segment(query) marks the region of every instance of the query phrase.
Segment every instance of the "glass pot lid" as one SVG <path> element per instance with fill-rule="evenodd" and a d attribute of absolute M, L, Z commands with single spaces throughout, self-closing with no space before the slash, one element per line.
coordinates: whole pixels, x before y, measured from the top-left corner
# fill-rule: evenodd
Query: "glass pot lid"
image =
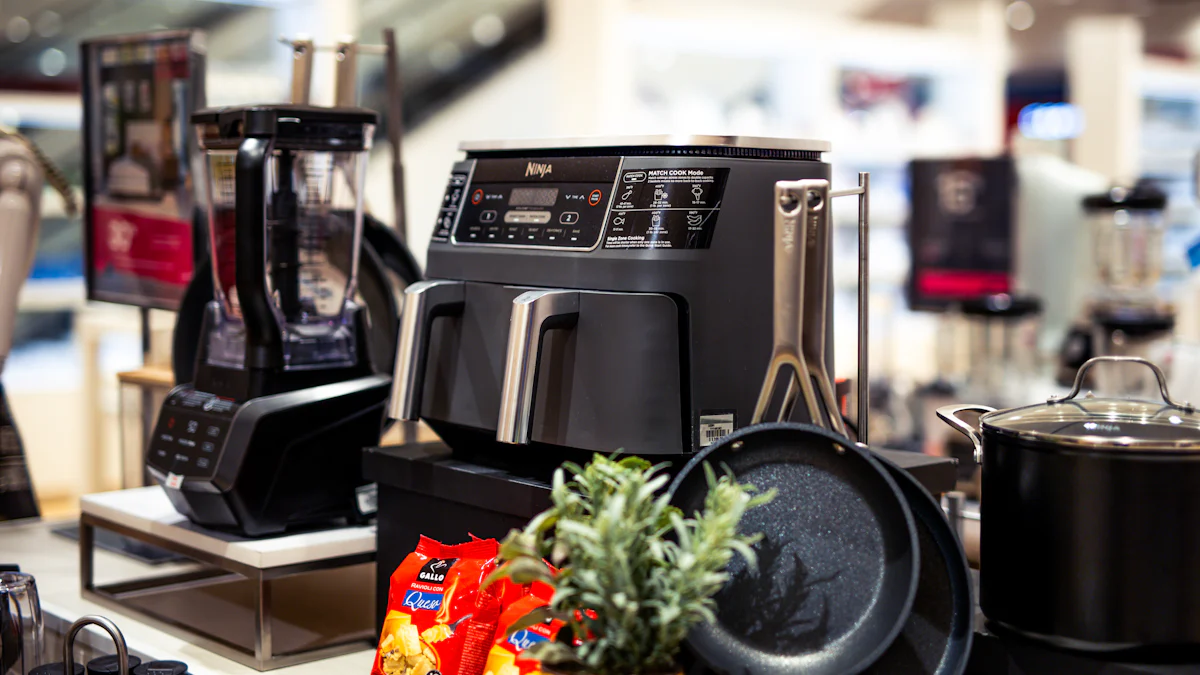
<path fill-rule="evenodd" d="M 1172 400 L 1167 389 L 1165 376 L 1154 364 L 1142 358 L 1109 356 L 1092 358 L 1079 369 L 1072 391 L 1065 396 L 1052 398 L 1045 403 L 987 413 L 979 419 L 985 431 L 1056 444 L 1093 449 L 1132 450 L 1154 452 L 1187 452 L 1200 451 L 1200 415 L 1191 404 Z M 1079 396 L 1086 372 L 1094 365 L 1106 362 L 1110 365 L 1123 364 L 1139 364 L 1151 369 L 1156 376 L 1162 396 L 1162 401 L 1149 401 L 1095 397 L 1090 394 Z"/>

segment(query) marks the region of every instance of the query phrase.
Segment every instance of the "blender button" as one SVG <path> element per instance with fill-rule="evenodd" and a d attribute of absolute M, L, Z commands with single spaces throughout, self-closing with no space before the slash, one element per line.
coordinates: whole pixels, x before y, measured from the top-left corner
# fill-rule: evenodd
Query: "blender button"
<path fill-rule="evenodd" d="M 201 450 L 205 452 L 212 453 L 215 449 L 215 445 L 211 442 L 205 442 L 201 444 Z"/>
<path fill-rule="evenodd" d="M 180 453 L 174 454 L 174 459 L 176 463 L 185 464 L 190 461 L 190 456 Z"/>
<path fill-rule="evenodd" d="M 207 427 L 206 432 L 209 437 L 218 437 L 221 431 L 219 427 L 211 425 Z"/>
<path fill-rule="evenodd" d="M 209 467 L 209 458 L 197 458 L 196 464 L 197 468 L 205 469 Z"/>

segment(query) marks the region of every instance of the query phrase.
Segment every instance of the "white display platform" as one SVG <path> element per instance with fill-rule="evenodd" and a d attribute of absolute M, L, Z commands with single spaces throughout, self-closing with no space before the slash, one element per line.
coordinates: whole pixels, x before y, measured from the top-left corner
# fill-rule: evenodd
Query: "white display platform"
<path fill-rule="evenodd" d="M 81 498 L 82 513 L 205 553 L 259 569 L 282 567 L 374 552 L 376 548 L 375 526 L 357 526 L 307 532 L 262 539 L 250 539 L 201 527 L 191 523 L 174 509 L 161 486 L 150 486 L 124 490 L 86 495 Z"/>
<path fill-rule="evenodd" d="M 315 661 L 372 647 L 377 636 L 374 625 L 376 530 L 375 526 L 349 526 L 253 539 L 196 526 L 175 510 L 161 487 L 153 486 L 83 496 L 79 532 L 81 585 L 83 598 L 137 617 L 198 646 L 261 671 Z M 181 572 L 102 584 L 96 584 L 96 530 L 104 530 L 190 558 L 194 563 Z"/>

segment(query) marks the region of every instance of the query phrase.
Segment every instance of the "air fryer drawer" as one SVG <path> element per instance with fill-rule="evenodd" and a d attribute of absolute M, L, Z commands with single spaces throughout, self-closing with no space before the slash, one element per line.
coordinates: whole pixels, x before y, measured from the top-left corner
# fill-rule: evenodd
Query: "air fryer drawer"
<path fill-rule="evenodd" d="M 683 408 L 681 398 L 679 312 L 674 301 L 663 294 L 580 293 L 578 321 L 574 328 L 548 331 L 544 337 L 534 401 L 532 441 L 608 453 L 620 449 L 637 454 L 678 454 L 686 451 Z"/>
<path fill-rule="evenodd" d="M 448 422 L 467 427 L 495 431 L 498 418 L 509 324 L 512 301 L 527 289 L 493 284 L 465 283 L 462 315 L 436 318 L 431 322 L 421 407 L 422 418 Z"/>
<path fill-rule="evenodd" d="M 544 335 L 533 407 L 531 441 L 589 451 L 610 452 L 620 449 L 638 454 L 678 454 L 686 451 L 685 440 L 690 437 L 682 397 L 679 311 L 672 298 L 659 294 L 580 292 L 578 320 L 573 328 L 548 330 Z M 462 315 L 435 319 L 431 324 L 421 409 L 422 418 L 488 431 L 493 438 L 497 428 L 512 301 L 529 288 L 475 283 L 466 283 Z"/>

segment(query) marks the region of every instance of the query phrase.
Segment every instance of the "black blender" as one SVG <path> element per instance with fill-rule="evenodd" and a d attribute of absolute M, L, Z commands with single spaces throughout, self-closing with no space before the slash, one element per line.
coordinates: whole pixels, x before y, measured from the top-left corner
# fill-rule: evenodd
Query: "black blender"
<path fill-rule="evenodd" d="M 355 300 L 360 257 L 371 248 L 362 246 L 364 177 L 377 116 L 370 109 L 269 105 L 199 111 L 191 117 L 206 158 L 213 293 L 202 320 L 193 382 L 175 387 L 164 402 L 147 454 L 149 472 L 162 484 L 175 507 L 195 523 L 254 536 L 277 533 L 293 527 L 362 520 L 367 513 L 359 449 L 379 443 L 391 378 L 372 365 L 371 331 L 395 335 L 394 316 L 372 316 Z"/>

